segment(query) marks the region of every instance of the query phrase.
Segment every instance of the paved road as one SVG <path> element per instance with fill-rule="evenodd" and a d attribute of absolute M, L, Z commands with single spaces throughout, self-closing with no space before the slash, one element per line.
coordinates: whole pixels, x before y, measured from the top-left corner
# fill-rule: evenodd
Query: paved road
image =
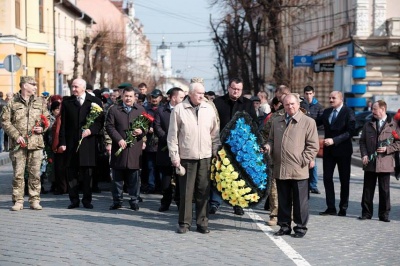
<path fill-rule="evenodd" d="M 127 208 L 116 211 L 107 210 L 112 201 L 109 191 L 94 195 L 94 210 L 89 210 L 82 208 L 71 210 L 65 209 L 69 202 L 67 195 L 43 195 L 42 199 L 43 211 L 35 211 L 27 209 L 17 212 L 10 211 L 12 170 L 11 164 L 6 162 L 0 169 L 0 265 L 168 265 L 399 265 L 400 259 L 399 249 L 400 237 L 400 183 L 393 178 L 391 183 L 392 201 L 391 223 L 378 222 L 376 213 L 372 220 L 360 221 L 355 218 L 360 215 L 360 203 L 362 184 L 362 170 L 354 165 L 352 169 L 350 204 L 347 217 L 319 216 L 318 212 L 325 209 L 324 194 L 311 196 L 309 230 L 304 239 L 295 239 L 289 236 L 275 237 L 271 234 L 280 228 L 265 226 L 264 221 L 269 216 L 262 208 L 263 204 L 252 210 L 248 210 L 243 217 L 233 215 L 231 207 L 223 206 L 219 212 L 210 218 L 211 234 L 205 235 L 194 232 L 181 235 L 175 233 L 177 218 L 177 210 L 174 205 L 168 213 L 157 213 L 160 195 L 143 195 L 144 199 L 139 211 L 135 212 Z M 318 159 L 320 182 L 319 186 L 323 194 L 321 159 Z M 336 181 L 336 188 L 340 187 Z"/>

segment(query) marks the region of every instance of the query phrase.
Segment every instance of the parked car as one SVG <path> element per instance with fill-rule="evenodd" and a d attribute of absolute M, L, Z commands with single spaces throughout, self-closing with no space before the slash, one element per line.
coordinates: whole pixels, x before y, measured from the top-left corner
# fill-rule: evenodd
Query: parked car
<path fill-rule="evenodd" d="M 355 116 L 356 121 L 354 134 L 353 135 L 354 138 L 360 138 L 361 136 L 362 129 L 365 123 L 366 123 L 372 120 L 373 116 L 371 111 L 361 111 L 363 112 L 358 112 Z M 392 117 L 397 113 L 392 111 L 387 111 L 387 114 Z"/>

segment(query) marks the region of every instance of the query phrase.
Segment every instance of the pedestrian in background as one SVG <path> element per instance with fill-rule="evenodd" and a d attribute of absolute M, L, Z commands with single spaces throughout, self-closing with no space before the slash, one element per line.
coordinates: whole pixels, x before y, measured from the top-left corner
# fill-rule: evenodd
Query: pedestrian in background
<path fill-rule="evenodd" d="M 288 235 L 291 233 L 292 211 L 293 208 L 293 220 L 296 225 L 293 229 L 295 233 L 292 237 L 303 238 L 307 231 L 307 225 L 309 217 L 308 198 L 308 187 L 309 169 L 314 167 L 315 158 L 319 148 L 318 134 L 315 121 L 299 110 L 300 106 L 300 100 L 295 94 L 288 94 L 283 100 L 285 114 L 278 117 L 273 121 L 267 144 L 264 148 L 266 151 L 271 153 L 274 161 L 274 176 L 276 179 L 278 199 L 279 204 L 278 211 L 278 225 L 282 228 L 273 235 L 277 236 Z"/>
<path fill-rule="evenodd" d="M 104 117 L 102 114 L 97 117 L 92 125 L 87 129 L 81 130 L 86 123 L 86 118 L 90 112 L 92 103 L 102 106 L 101 100 L 85 91 L 86 83 L 84 79 L 75 79 L 72 84 L 72 91 L 73 95 L 63 100 L 61 111 L 61 124 L 59 136 L 59 147 L 61 151 L 66 153 L 67 176 L 69 187 L 69 196 L 71 203 L 68 207 L 68 209 L 78 208 L 80 204 L 79 191 L 79 180 L 82 180 L 82 188 L 83 192 L 82 203 L 85 208 L 92 209 L 92 189 L 91 191 L 93 169 L 96 165 L 96 136 L 103 127 L 104 121 Z M 77 150 L 81 136 L 83 139 L 80 148 Z"/>
<path fill-rule="evenodd" d="M 400 134 L 397 124 L 386 112 L 388 106 L 384 100 L 379 100 L 372 105 L 373 119 L 365 124 L 359 141 L 361 156 L 363 164 L 364 174 L 363 192 L 361 201 L 362 213 L 359 219 L 362 220 L 371 219 L 373 215 L 373 201 L 375 190 L 377 180 L 378 180 L 379 196 L 379 203 L 378 216 L 380 221 L 386 222 L 390 222 L 389 215 L 391 209 L 390 198 L 390 174 L 394 172 L 395 164 L 395 153 L 400 150 L 400 142 L 393 139 Z"/>
<path fill-rule="evenodd" d="M 205 90 L 203 84 L 198 82 L 190 84 L 188 97 L 180 104 L 176 105 L 171 114 L 167 140 L 170 158 L 174 167 L 183 167 L 187 170 L 184 175 L 179 177 L 180 197 L 179 216 L 177 233 L 185 233 L 189 231 L 192 221 L 192 201 L 194 196 L 196 208 L 196 217 L 197 231 L 201 233 L 209 233 L 208 224 L 208 203 L 210 187 L 210 173 L 211 159 L 212 155 L 216 155 L 217 150 L 220 145 L 219 130 L 216 114 L 211 105 L 203 101 Z"/>
<path fill-rule="evenodd" d="M 306 86 L 304 89 L 304 97 L 305 101 L 309 106 L 309 116 L 314 119 L 314 120 L 321 115 L 322 115 L 324 109 L 322 106 L 315 97 L 315 91 L 313 87 L 311 86 Z M 320 192 L 318 188 L 318 178 L 317 165 L 315 160 L 314 167 L 308 172 L 310 172 L 309 181 L 309 188 L 310 192 L 316 194 L 320 194 Z M 323 129 L 322 125 L 320 129 Z"/>
<path fill-rule="evenodd" d="M 161 205 L 158 210 L 162 212 L 169 210 L 170 205 L 172 201 L 173 193 L 173 187 L 171 183 L 174 170 L 169 155 L 167 143 L 167 139 L 171 113 L 175 106 L 183 101 L 185 95 L 182 89 L 175 87 L 169 90 L 169 95 L 170 101 L 164 105 L 159 107 L 155 114 L 154 131 L 159 140 L 156 158 L 156 163 L 159 168 L 161 174 L 162 180 L 161 184 L 162 194 Z M 179 185 L 175 189 L 175 201 L 179 209 Z M 175 182 L 178 184 L 177 179 Z"/>
<path fill-rule="evenodd" d="M 9 155 L 12 162 L 14 172 L 12 201 L 14 205 L 10 210 L 18 211 L 23 209 L 25 180 L 24 179 L 25 168 L 27 168 L 28 175 L 29 200 L 30 208 L 36 210 L 41 210 L 40 199 L 41 186 L 40 177 L 40 168 L 43 156 L 43 151 L 44 145 L 43 134 L 48 128 L 48 126 L 37 122 L 42 120 L 41 116 L 45 117 L 47 124 L 50 118 L 45 101 L 40 97 L 36 97 L 37 83 L 33 77 L 29 76 L 22 76 L 20 79 L 20 92 L 13 98 L 8 103 L 3 109 L 1 119 L 1 123 L 5 132 L 9 137 L 11 151 Z"/>
<path fill-rule="evenodd" d="M 353 151 L 352 138 L 355 127 L 355 118 L 353 110 L 343 104 L 343 94 L 338 91 L 334 91 L 329 94 L 329 99 L 331 107 L 324 110 L 323 114 L 317 118 L 317 126 L 323 125 L 325 134 L 324 141 L 323 164 L 323 178 L 326 196 L 327 209 L 319 214 L 322 215 L 333 215 L 346 216 L 349 200 L 351 165 L 351 158 Z M 340 195 L 339 210 L 338 214 L 335 204 L 335 194 L 333 176 L 336 165 L 338 166 L 339 177 L 340 181 Z"/>

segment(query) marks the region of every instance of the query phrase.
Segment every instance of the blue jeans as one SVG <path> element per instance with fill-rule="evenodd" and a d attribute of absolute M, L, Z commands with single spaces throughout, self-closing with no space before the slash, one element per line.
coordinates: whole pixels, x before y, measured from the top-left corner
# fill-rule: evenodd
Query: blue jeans
<path fill-rule="evenodd" d="M 218 192 L 214 190 L 217 188 L 211 188 L 210 191 L 209 203 L 210 207 L 214 206 L 218 208 L 220 207 L 222 200 L 222 199 Z"/>
<path fill-rule="evenodd" d="M 138 203 L 138 199 L 140 191 L 140 179 L 139 170 L 135 169 L 113 169 L 113 178 L 111 186 L 111 190 L 113 198 L 113 203 L 115 204 L 122 205 L 123 197 L 123 188 L 124 180 L 128 181 L 127 182 L 128 193 L 131 198 L 130 203 Z"/>
<path fill-rule="evenodd" d="M 147 152 L 146 155 L 147 160 L 148 178 L 148 190 L 150 191 L 154 191 L 156 187 L 157 184 L 161 183 L 161 175 L 156 164 L 156 152 Z"/>
<path fill-rule="evenodd" d="M 0 129 L 0 153 L 3 152 L 4 142 L 4 131 L 1 127 Z"/>
<path fill-rule="evenodd" d="M 315 159 L 315 164 L 314 168 L 310 169 L 309 170 L 309 189 L 318 189 L 318 185 L 317 187 L 318 182 L 317 165 L 317 164 Z"/>

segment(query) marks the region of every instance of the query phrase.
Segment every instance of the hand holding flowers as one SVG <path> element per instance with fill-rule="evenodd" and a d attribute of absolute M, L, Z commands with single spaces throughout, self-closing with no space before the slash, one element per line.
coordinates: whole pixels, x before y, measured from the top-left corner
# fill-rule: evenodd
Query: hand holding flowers
<path fill-rule="evenodd" d="M 17 139 L 17 141 L 18 145 L 15 147 L 13 151 L 17 151 L 20 148 L 26 148 L 27 146 L 28 138 L 32 136 L 34 134 L 41 134 L 44 130 L 44 129 L 48 128 L 50 123 L 49 122 L 47 118 L 47 117 L 42 114 L 40 115 L 40 119 L 35 121 L 35 124 L 30 131 L 29 130 L 27 134 L 25 137 L 21 136 Z"/>
<path fill-rule="evenodd" d="M 91 103 L 91 108 L 89 113 L 87 117 L 86 118 L 86 123 L 82 128 L 82 135 L 77 147 L 76 152 L 78 152 L 78 151 L 83 139 L 91 134 L 89 127 L 93 124 L 95 120 L 103 111 L 103 110 L 99 105 L 95 103 Z"/>

